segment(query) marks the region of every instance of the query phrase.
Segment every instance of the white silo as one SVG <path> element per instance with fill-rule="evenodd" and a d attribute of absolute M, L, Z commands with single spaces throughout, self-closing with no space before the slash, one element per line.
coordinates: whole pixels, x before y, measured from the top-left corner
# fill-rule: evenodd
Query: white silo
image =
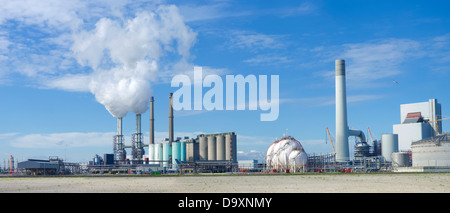
<path fill-rule="evenodd" d="M 398 152 L 398 135 L 396 134 L 383 134 L 382 137 L 382 143 L 381 147 L 382 151 L 382 156 L 383 156 L 385 161 L 391 162 L 392 160 L 392 156 L 391 158 L 392 153 L 397 152 Z"/>
<path fill-rule="evenodd" d="M 216 156 L 216 160 L 220 160 L 221 161 L 225 160 L 225 136 L 222 134 L 218 134 L 216 137 L 216 152 L 217 150 Z"/>
<path fill-rule="evenodd" d="M 214 135 L 209 135 L 208 138 L 208 145 L 207 149 L 208 151 L 208 155 L 207 159 L 210 160 L 216 160 L 216 152 L 217 154 L 216 145 L 216 136 Z"/>

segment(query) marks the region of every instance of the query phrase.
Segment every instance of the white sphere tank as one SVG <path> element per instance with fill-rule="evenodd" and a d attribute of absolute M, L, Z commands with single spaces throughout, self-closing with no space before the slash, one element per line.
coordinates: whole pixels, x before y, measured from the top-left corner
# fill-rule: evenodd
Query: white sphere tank
<path fill-rule="evenodd" d="M 280 140 L 276 141 L 271 145 L 269 147 L 266 153 L 266 163 L 269 168 L 276 169 L 300 169 L 305 167 L 307 162 L 307 155 L 299 141 L 292 137 L 284 137 Z"/>

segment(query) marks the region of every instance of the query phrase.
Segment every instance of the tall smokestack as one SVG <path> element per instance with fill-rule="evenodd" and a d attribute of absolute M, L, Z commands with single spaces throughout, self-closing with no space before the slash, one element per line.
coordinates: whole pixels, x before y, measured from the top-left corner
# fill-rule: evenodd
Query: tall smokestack
<path fill-rule="evenodd" d="M 150 100 L 150 133 L 149 137 L 150 139 L 150 143 L 148 144 L 154 144 L 154 97 L 152 96 Z"/>
<path fill-rule="evenodd" d="M 119 162 L 124 160 L 125 159 L 124 156 L 125 152 L 123 144 L 122 124 L 122 117 L 118 117 L 117 120 L 117 132 L 115 144 L 114 149 L 114 160 Z"/>
<path fill-rule="evenodd" d="M 349 161 L 349 147 L 348 143 L 349 131 L 347 119 L 347 113 L 346 90 L 345 67 L 345 60 L 335 60 L 335 70 L 336 74 L 335 79 L 335 89 L 336 119 L 336 161 L 341 162 Z"/>
<path fill-rule="evenodd" d="M 136 132 L 137 134 L 141 134 L 141 114 L 136 114 Z"/>
<path fill-rule="evenodd" d="M 136 155 L 134 160 L 142 160 L 143 154 L 144 154 L 143 151 L 142 137 L 141 128 L 141 114 L 136 114 L 136 134 L 135 147 L 134 147 L 136 151 Z"/>
<path fill-rule="evenodd" d="M 169 96 L 169 142 L 172 143 L 174 138 L 174 134 L 173 117 L 173 107 L 172 103 L 173 105 L 172 96 L 174 94 L 170 93 Z"/>
<path fill-rule="evenodd" d="M 123 140 L 122 139 L 123 134 L 122 133 L 122 117 L 118 117 L 117 120 L 117 141 L 118 139 L 117 143 L 120 144 L 122 144 Z"/>

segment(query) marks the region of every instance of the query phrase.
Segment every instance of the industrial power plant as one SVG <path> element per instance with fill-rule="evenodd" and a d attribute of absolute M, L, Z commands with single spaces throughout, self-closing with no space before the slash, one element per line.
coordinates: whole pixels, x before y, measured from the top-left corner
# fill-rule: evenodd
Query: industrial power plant
<path fill-rule="evenodd" d="M 36 175 L 43 174 L 78 173 L 101 174 L 157 174 L 224 173 L 250 172 L 265 173 L 318 172 L 412 172 L 435 171 L 450 171 L 450 134 L 442 132 L 442 121 L 450 118 L 442 118 L 441 104 L 434 98 L 426 102 L 402 104 L 400 108 L 400 124 L 393 125 L 391 133 L 381 134 L 381 140 L 375 140 L 367 126 L 368 137 L 363 130 L 349 127 L 347 106 L 346 83 L 346 69 L 344 60 L 335 60 L 335 131 L 334 135 L 326 128 L 332 149 L 330 153 L 317 155 L 307 153 L 313 150 L 305 150 L 300 139 L 285 135 L 268 146 L 263 163 L 255 160 L 239 160 L 237 155 L 238 145 L 236 132 L 229 132 L 205 134 L 200 134 L 193 138 L 187 137 L 174 137 L 174 121 L 172 93 L 169 94 L 169 136 L 159 143 L 155 142 L 154 105 L 155 100 L 152 96 L 150 100 L 150 132 L 147 144 L 144 139 L 141 127 L 141 114 L 136 114 L 136 132 L 131 135 L 131 140 L 128 144 L 122 131 L 123 125 L 123 117 L 117 117 L 117 134 L 113 136 L 112 154 L 96 155 L 88 165 L 78 165 L 74 163 L 68 163 L 54 157 L 47 160 L 41 160 L 31 159 L 17 164 L 17 168 L 14 168 L 14 163 L 10 163 L 9 173 L 15 170 L 23 173 Z M 352 136 L 358 138 L 352 150 L 348 138 Z"/>

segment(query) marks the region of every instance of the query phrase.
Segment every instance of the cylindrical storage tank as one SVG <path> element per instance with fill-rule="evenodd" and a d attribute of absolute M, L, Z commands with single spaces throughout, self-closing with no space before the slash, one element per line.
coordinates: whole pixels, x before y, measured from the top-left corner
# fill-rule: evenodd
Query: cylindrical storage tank
<path fill-rule="evenodd" d="M 153 162 L 155 159 L 155 144 L 149 144 L 149 164 L 154 164 L 154 162 Z"/>
<path fill-rule="evenodd" d="M 409 157 L 409 153 L 407 152 L 395 152 L 391 154 L 392 164 L 395 167 L 409 167 L 410 158 Z"/>
<path fill-rule="evenodd" d="M 172 162 L 173 168 L 177 168 L 175 167 L 177 166 L 176 159 L 180 160 L 181 156 L 181 149 L 180 144 L 181 146 L 180 142 L 173 142 L 172 145 Z"/>
<path fill-rule="evenodd" d="M 236 134 L 233 132 L 225 135 L 225 160 L 229 160 L 233 162 L 233 163 L 237 163 L 237 153 L 236 138 Z"/>
<path fill-rule="evenodd" d="M 161 142 L 156 149 L 158 150 L 159 155 L 158 160 L 160 161 L 159 165 L 160 163 L 160 166 L 163 159 L 163 145 Z"/>
<path fill-rule="evenodd" d="M 152 144 L 155 145 L 155 149 L 153 151 L 156 153 L 154 154 L 155 156 L 154 160 L 157 161 L 161 160 L 159 159 L 161 155 L 160 149 L 161 145 L 161 144 L 157 143 L 158 144 Z M 155 163 L 156 165 L 156 162 Z"/>
<path fill-rule="evenodd" d="M 169 167 L 169 164 L 172 163 L 168 161 L 170 160 L 172 154 L 172 150 L 171 143 L 167 142 L 165 143 L 163 143 L 163 167 Z"/>
<path fill-rule="evenodd" d="M 180 142 L 180 160 L 181 162 L 186 161 L 186 142 L 182 141 L 184 142 Z"/>
<path fill-rule="evenodd" d="M 199 138 L 199 160 L 208 160 L 208 148 L 207 137 L 203 135 L 200 135 Z"/>
<path fill-rule="evenodd" d="M 225 160 L 230 161 L 232 160 L 232 153 L 231 155 L 232 149 L 232 139 L 230 134 L 226 134 L 225 137 Z"/>
<path fill-rule="evenodd" d="M 232 156 L 232 161 L 233 163 L 237 163 L 238 162 L 237 159 L 237 136 L 234 132 L 231 134 L 232 144 L 232 148 L 231 152 Z"/>
<path fill-rule="evenodd" d="M 398 152 L 398 134 L 383 134 L 382 137 L 382 143 L 381 145 L 382 153 L 381 153 L 385 160 L 386 161 L 390 162 L 392 161 L 391 154 L 395 152 Z"/>
<path fill-rule="evenodd" d="M 214 135 L 209 135 L 208 138 L 208 158 L 206 159 L 211 160 L 216 160 L 216 136 Z"/>
<path fill-rule="evenodd" d="M 216 154 L 216 158 L 217 160 L 224 161 L 225 159 L 225 136 L 221 134 L 220 134 L 216 136 L 216 149 L 217 153 Z"/>

